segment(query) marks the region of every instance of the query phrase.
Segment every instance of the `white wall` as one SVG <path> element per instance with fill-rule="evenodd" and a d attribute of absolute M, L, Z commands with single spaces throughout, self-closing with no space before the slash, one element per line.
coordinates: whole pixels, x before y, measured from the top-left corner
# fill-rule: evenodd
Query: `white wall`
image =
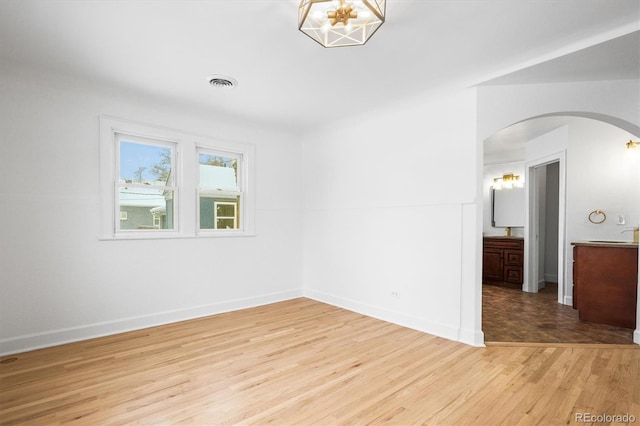
<path fill-rule="evenodd" d="M 621 232 L 626 228 L 636 226 L 640 223 L 640 181 L 638 177 L 638 162 L 628 154 L 625 143 L 635 136 L 627 132 L 616 128 L 606 123 L 584 119 L 578 123 L 569 125 L 569 146 L 567 158 L 567 228 L 568 242 L 590 240 L 615 240 L 632 241 L 632 232 Z M 597 209 L 604 211 L 607 217 L 603 224 L 593 224 L 588 219 L 589 214 Z M 625 214 L 626 225 L 616 225 L 617 214 Z M 568 262 L 572 262 L 572 249 L 568 247 L 567 256 Z M 571 283 L 572 273 L 571 268 L 568 272 Z"/>
<path fill-rule="evenodd" d="M 480 241 L 475 209 L 475 183 L 483 173 L 477 169 L 475 143 L 475 90 L 468 90 L 425 99 L 416 98 L 390 105 L 368 116 L 330 126 L 326 131 L 317 133 L 304 142 L 303 157 L 305 184 L 304 255 L 304 278 L 305 294 L 313 298 L 438 335 L 475 344 L 482 344 L 478 312 L 473 304 L 463 305 L 469 296 L 471 301 L 480 290 L 475 284 L 476 264 L 473 260 Z"/>
<path fill-rule="evenodd" d="M 5 73 L 0 81 L 0 121 L 2 154 L 0 158 L 0 242 L 1 295 L 0 300 L 0 353 L 12 353 L 38 347 L 301 296 L 302 256 L 302 227 L 300 169 L 301 144 L 292 135 L 235 121 L 230 117 L 167 102 L 161 99 L 144 99 L 121 90 L 97 87 L 70 79 Z M 252 143 L 256 146 L 256 237 L 134 241 L 99 241 L 99 117 L 103 114 L 223 139 Z"/>

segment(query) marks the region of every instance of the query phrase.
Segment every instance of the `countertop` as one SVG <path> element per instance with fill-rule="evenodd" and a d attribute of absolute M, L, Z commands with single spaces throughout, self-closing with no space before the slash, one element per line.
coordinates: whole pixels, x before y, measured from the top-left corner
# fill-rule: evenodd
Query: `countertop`
<path fill-rule="evenodd" d="M 483 238 L 488 239 L 505 239 L 522 240 L 525 238 L 521 236 L 517 236 L 491 235 L 483 235 Z"/>
<path fill-rule="evenodd" d="M 628 241 L 607 241 L 604 240 L 600 241 L 578 241 L 570 243 L 576 246 L 584 246 L 601 247 L 624 248 L 638 248 L 639 244 Z"/>

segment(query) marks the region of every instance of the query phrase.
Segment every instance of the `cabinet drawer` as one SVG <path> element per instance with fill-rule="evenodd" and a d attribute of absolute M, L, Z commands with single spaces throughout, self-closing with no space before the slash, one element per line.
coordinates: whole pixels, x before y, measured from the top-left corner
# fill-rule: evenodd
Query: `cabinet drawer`
<path fill-rule="evenodd" d="M 523 240 L 517 239 L 498 239 L 484 238 L 484 247 L 491 248 L 496 248 L 507 249 L 511 248 L 516 249 L 523 249 Z"/>
<path fill-rule="evenodd" d="M 505 269 L 505 278 L 504 276 L 505 281 L 515 283 L 523 283 L 522 269 L 521 267 L 511 266 L 506 266 Z"/>
<path fill-rule="evenodd" d="M 519 250 L 505 250 L 505 260 L 504 258 L 505 265 L 522 265 L 523 263 L 523 251 Z"/>
<path fill-rule="evenodd" d="M 573 256 L 574 260 L 573 265 L 573 276 L 572 299 L 572 305 L 573 309 L 578 309 L 578 301 L 577 288 L 579 281 L 579 275 L 577 266 L 578 252 L 577 247 L 573 246 Z"/>

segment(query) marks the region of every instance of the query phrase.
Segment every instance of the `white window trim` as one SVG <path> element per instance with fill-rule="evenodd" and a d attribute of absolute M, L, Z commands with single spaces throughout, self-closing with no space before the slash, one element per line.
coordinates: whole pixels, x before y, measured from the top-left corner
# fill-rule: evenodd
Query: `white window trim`
<path fill-rule="evenodd" d="M 107 116 L 100 116 L 100 223 L 99 238 L 103 240 L 116 240 L 247 236 L 255 236 L 255 200 L 254 157 L 255 149 L 253 144 L 231 141 L 221 141 L 181 131 L 143 124 Z M 118 179 L 116 147 L 115 139 L 117 134 L 123 134 L 141 138 L 176 144 L 175 155 L 174 181 L 176 201 L 175 205 L 174 230 L 119 231 L 119 214 L 116 210 L 115 192 L 114 188 Z M 234 153 L 242 156 L 241 178 L 239 180 L 241 196 L 240 213 L 240 229 L 208 230 L 199 230 L 198 165 L 198 149 L 224 153 Z"/>
<path fill-rule="evenodd" d="M 218 155 L 222 157 L 232 157 L 243 164 L 239 168 L 239 173 L 237 177 L 237 183 L 240 191 L 232 191 L 209 189 L 197 188 L 197 195 L 198 203 L 201 195 L 214 197 L 219 196 L 226 196 L 239 199 L 239 211 L 238 215 L 241 229 L 200 229 L 200 210 L 198 207 L 197 227 L 198 225 L 197 233 L 202 236 L 211 235 L 234 235 L 243 231 L 245 222 L 250 219 L 249 213 L 254 207 L 249 208 L 244 205 L 248 202 L 247 190 L 254 186 L 248 186 L 249 176 L 253 174 L 248 173 L 251 156 L 247 159 L 247 152 L 236 149 L 239 147 L 218 145 L 214 147 L 204 144 L 196 144 L 196 165 L 199 171 L 199 154 L 207 154 Z M 200 177 L 198 173 L 197 182 L 200 182 Z M 214 210 L 214 221 L 215 219 L 215 208 Z"/>
<path fill-rule="evenodd" d="M 217 229 L 217 221 L 220 219 L 233 219 L 234 225 L 234 229 L 237 224 L 237 220 L 238 212 L 237 213 L 238 204 L 237 202 L 225 201 L 214 201 L 214 224 Z M 218 216 L 217 209 L 218 205 L 229 205 L 234 207 L 234 216 L 230 217 L 231 216 Z M 242 201 L 240 198 L 240 203 Z"/>
<path fill-rule="evenodd" d="M 180 182 L 177 177 L 179 173 L 180 167 L 177 167 L 177 153 L 178 147 L 176 142 L 158 138 L 151 140 L 147 137 L 143 137 L 139 135 L 133 135 L 129 132 L 125 133 L 121 132 L 114 132 L 113 136 L 115 168 L 114 169 L 114 206 L 116 213 L 121 209 L 119 203 L 115 201 L 120 188 L 125 187 L 145 189 L 152 189 L 173 191 L 174 199 L 178 200 Z M 172 181 L 170 185 L 152 185 L 136 183 L 130 183 L 124 184 L 119 181 L 118 171 L 120 168 L 120 143 L 124 139 L 129 139 L 129 136 L 138 144 L 156 146 L 160 146 L 170 149 L 172 153 L 171 160 L 171 167 Z M 177 224 L 179 223 L 180 209 L 179 203 L 174 203 L 173 213 L 174 221 L 174 228 L 159 231 L 151 230 L 155 233 L 174 233 L 178 231 Z M 149 230 L 142 231 L 127 229 L 121 229 L 120 222 L 115 220 L 115 234 L 136 234 L 148 233 Z"/>

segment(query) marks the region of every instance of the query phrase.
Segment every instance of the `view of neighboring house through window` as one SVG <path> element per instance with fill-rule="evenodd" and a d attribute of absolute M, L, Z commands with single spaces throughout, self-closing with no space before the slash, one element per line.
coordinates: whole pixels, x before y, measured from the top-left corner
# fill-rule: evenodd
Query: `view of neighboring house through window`
<path fill-rule="evenodd" d="M 176 194 L 177 189 L 174 180 L 175 144 L 163 141 L 136 137 L 123 134 L 116 134 L 116 143 L 118 178 L 115 190 L 116 208 L 120 219 L 116 225 L 116 231 L 174 229 L 174 218 Z"/>
<path fill-rule="evenodd" d="M 242 184 L 240 180 L 242 163 L 242 154 L 198 148 L 198 157 L 199 184 L 198 188 L 199 206 L 199 224 L 200 230 L 220 229 L 240 229 L 240 211 L 242 204 Z"/>
<path fill-rule="evenodd" d="M 248 143 L 215 140 L 207 137 L 105 116 L 100 117 L 100 197 L 101 201 L 100 238 L 106 240 L 231 237 L 255 236 L 254 146 Z"/>
<path fill-rule="evenodd" d="M 214 210 L 215 214 L 214 219 L 214 224 L 216 229 L 237 229 L 237 202 L 226 202 L 216 201 L 214 204 Z"/>

